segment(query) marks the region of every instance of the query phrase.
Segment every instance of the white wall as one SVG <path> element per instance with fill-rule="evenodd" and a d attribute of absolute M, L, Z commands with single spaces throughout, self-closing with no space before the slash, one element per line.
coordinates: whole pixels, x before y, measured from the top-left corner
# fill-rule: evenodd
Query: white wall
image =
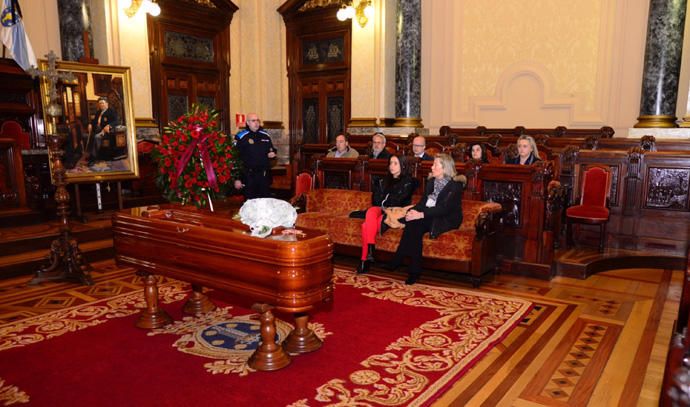
<path fill-rule="evenodd" d="M 518 125 L 529 127 L 596 127 L 609 124 L 618 132 L 624 132 L 635 123 L 639 112 L 640 93 L 649 0 L 628 0 L 624 2 L 612 0 L 534 0 L 527 2 L 520 0 L 436 0 L 422 3 L 422 119 L 433 135 L 443 125 L 470 127 L 481 125 L 489 127 L 512 127 Z"/>

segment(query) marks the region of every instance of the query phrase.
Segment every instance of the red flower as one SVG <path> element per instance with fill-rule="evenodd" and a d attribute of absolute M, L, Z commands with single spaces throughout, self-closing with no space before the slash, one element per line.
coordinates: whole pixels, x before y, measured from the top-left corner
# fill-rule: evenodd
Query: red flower
<path fill-rule="evenodd" d="M 207 205 L 209 193 L 213 199 L 225 196 L 225 192 L 232 188 L 232 180 L 238 176 L 235 162 L 237 154 L 231 138 L 217 130 L 219 112 L 193 104 L 191 111 L 170 122 L 164 130 L 160 145 L 154 148 L 152 155 L 158 166 L 157 183 L 169 200 L 193 203 L 199 206 Z M 197 147 L 191 147 L 194 140 L 198 140 L 205 136 L 204 144 L 209 154 L 203 158 L 206 167 L 202 169 L 201 156 Z M 212 189 L 210 185 L 206 169 L 212 169 L 217 181 Z M 184 157 L 185 162 L 180 161 Z"/>
<path fill-rule="evenodd" d="M 191 137 L 195 139 L 198 139 L 201 135 L 201 133 L 203 129 L 203 127 L 199 125 L 195 125 L 192 129 L 190 133 Z"/>

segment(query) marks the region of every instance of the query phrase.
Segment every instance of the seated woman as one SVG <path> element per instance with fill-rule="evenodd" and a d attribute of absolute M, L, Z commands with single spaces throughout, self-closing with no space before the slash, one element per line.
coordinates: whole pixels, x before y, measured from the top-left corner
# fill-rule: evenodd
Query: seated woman
<path fill-rule="evenodd" d="M 506 157 L 505 164 L 512 164 L 529 165 L 541 160 L 538 151 L 534 138 L 527 135 L 522 135 L 518 138 L 517 143 L 518 155 L 514 158 Z"/>
<path fill-rule="evenodd" d="M 384 217 L 382 207 L 400 207 L 409 205 L 413 192 L 416 187 L 416 182 L 409 174 L 409 168 L 408 159 L 404 156 L 392 155 L 389 159 L 389 171 L 387 175 L 376 180 L 373 187 L 372 206 L 366 211 L 365 220 L 362 226 L 362 249 L 361 262 L 357 269 L 358 275 L 368 272 L 375 248 L 375 238 L 378 231 L 385 232 L 381 228 Z"/>
<path fill-rule="evenodd" d="M 475 142 L 470 145 L 470 158 L 473 160 L 478 161 L 482 163 L 489 163 L 487 156 L 484 146 L 480 142 Z"/>
<path fill-rule="evenodd" d="M 405 217 L 405 226 L 400 243 L 392 260 L 387 268 L 394 270 L 400 266 L 405 256 L 410 256 L 410 263 L 406 285 L 414 284 L 420 277 L 423 244 L 422 240 L 424 233 L 429 232 L 430 238 L 435 239 L 444 232 L 459 228 L 463 219 L 461 203 L 462 193 L 466 179 L 463 175 L 457 176 L 453 159 L 448 154 L 440 154 L 435 157 L 423 197 L 415 206 L 408 211 Z"/>

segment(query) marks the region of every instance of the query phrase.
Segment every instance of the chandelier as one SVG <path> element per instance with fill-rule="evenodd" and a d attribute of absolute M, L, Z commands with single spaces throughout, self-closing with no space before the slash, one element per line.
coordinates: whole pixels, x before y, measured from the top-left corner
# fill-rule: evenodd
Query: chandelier
<path fill-rule="evenodd" d="M 336 16 L 339 21 L 343 21 L 355 18 L 359 25 L 363 28 L 365 27 L 369 19 L 373 17 L 374 13 L 374 9 L 371 0 L 359 0 L 358 6 L 354 6 L 354 0 L 343 3 Z"/>
<path fill-rule="evenodd" d="M 160 7 L 155 0 L 121 0 L 122 9 L 127 16 L 131 18 L 140 10 L 149 14 L 154 17 L 158 16 L 161 11 Z"/>

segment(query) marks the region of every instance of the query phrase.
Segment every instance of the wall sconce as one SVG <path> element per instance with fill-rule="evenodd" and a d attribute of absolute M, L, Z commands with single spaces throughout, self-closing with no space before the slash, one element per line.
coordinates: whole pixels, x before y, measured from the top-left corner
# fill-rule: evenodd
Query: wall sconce
<path fill-rule="evenodd" d="M 336 16 L 339 21 L 356 18 L 361 28 L 365 27 L 369 19 L 373 17 L 374 13 L 374 9 L 371 0 L 360 0 L 356 7 L 353 6 L 354 0 L 343 4 L 341 8 L 338 11 Z"/>
<path fill-rule="evenodd" d="M 144 12 L 148 12 L 151 16 L 155 17 L 159 15 L 161 11 L 160 6 L 153 0 L 123 0 L 122 3 L 122 7 L 126 15 L 131 18 L 135 16 L 140 9 Z"/>

